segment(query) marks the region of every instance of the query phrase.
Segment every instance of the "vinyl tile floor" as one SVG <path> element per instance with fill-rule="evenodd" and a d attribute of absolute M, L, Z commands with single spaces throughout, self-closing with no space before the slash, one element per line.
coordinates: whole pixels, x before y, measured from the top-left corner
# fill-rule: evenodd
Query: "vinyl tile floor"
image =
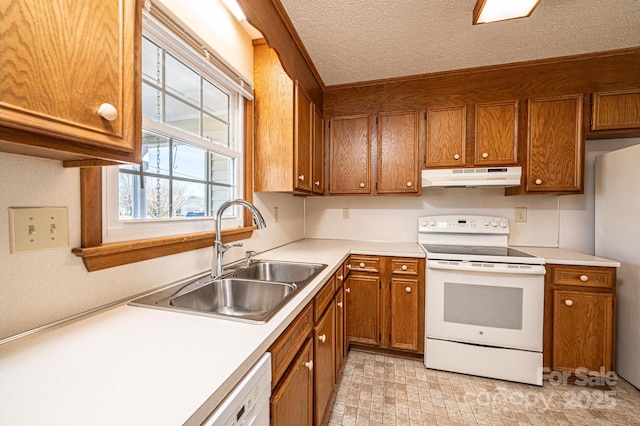
<path fill-rule="evenodd" d="M 350 350 L 346 359 L 342 374 L 335 393 L 328 421 L 328 426 L 347 425 L 589 425 L 640 425 L 640 391 L 620 378 L 610 390 L 599 389 L 569 384 L 545 382 L 541 387 L 426 369 L 421 360 L 411 360 Z"/>

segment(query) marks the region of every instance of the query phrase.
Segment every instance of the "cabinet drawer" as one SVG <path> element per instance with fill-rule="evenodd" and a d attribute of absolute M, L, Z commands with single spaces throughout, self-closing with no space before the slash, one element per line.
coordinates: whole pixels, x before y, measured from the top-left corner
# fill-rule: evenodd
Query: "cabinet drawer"
<path fill-rule="evenodd" d="M 393 258 L 391 261 L 391 268 L 392 274 L 414 275 L 418 275 L 419 271 L 419 260 L 414 258 Z"/>
<path fill-rule="evenodd" d="M 583 267 L 572 267 L 564 266 L 554 268 L 554 277 L 553 275 L 554 284 L 561 285 L 568 285 L 586 287 L 590 287 L 613 288 L 615 277 L 615 268 Z"/>
<path fill-rule="evenodd" d="M 317 322 L 328 305 L 332 301 L 335 290 L 335 280 L 333 276 L 316 295 L 314 301 L 314 321 Z"/>
<path fill-rule="evenodd" d="M 334 276 L 335 280 L 335 291 L 339 290 L 343 285 L 346 278 L 343 269 L 343 267 L 340 267 L 336 272 Z"/>
<path fill-rule="evenodd" d="M 378 273 L 380 270 L 380 257 L 358 256 L 351 256 L 347 267 L 350 271 L 354 271 L 373 272 Z"/>
<path fill-rule="evenodd" d="M 302 345 L 309 335 L 313 327 L 313 307 L 310 303 L 289 326 L 269 349 L 272 355 L 272 390 L 284 373 Z"/>

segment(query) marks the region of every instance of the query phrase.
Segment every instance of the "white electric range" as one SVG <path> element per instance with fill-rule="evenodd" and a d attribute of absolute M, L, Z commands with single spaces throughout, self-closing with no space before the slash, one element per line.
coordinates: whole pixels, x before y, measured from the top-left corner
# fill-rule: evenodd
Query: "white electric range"
<path fill-rule="evenodd" d="M 427 368 L 456 372 L 532 384 L 542 385 L 542 343 L 544 300 L 544 260 L 518 250 L 508 247 L 509 224 L 506 218 L 471 215 L 420 216 L 418 241 L 426 253 L 425 364 Z"/>

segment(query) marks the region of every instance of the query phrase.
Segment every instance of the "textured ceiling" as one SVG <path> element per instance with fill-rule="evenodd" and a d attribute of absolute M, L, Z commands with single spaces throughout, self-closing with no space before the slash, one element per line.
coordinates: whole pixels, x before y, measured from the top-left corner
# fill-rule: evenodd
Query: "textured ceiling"
<path fill-rule="evenodd" d="M 281 1 L 326 86 L 459 69 L 610 50 L 640 46 L 640 0 L 542 0 L 530 18 L 479 25 L 471 25 L 474 0 L 320 0 L 281 0 Z"/>

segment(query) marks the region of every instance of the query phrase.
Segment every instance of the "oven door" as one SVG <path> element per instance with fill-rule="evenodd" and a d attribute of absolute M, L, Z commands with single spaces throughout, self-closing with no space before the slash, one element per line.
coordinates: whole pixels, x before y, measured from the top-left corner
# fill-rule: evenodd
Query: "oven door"
<path fill-rule="evenodd" d="M 522 265 L 428 260 L 426 282 L 426 338 L 541 352 L 542 344 L 544 297 L 544 281 L 545 267 L 540 265 Z"/>

